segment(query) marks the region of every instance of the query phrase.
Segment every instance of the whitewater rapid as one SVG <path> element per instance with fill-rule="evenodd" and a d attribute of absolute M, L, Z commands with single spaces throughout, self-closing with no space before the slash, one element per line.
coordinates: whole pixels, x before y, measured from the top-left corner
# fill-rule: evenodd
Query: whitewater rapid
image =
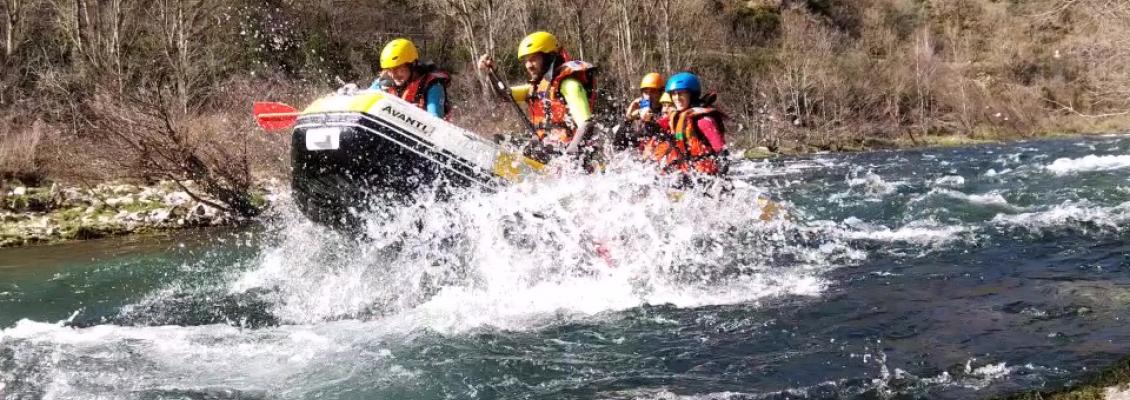
<path fill-rule="evenodd" d="M 877 392 L 980 390 L 1007 382 L 1066 375 L 1065 368 L 982 353 L 959 353 L 964 367 L 917 372 L 876 336 L 899 327 L 867 328 L 868 335 L 824 338 L 821 332 L 800 331 L 791 313 L 849 297 L 856 281 L 906 279 L 928 281 L 940 274 L 949 282 L 978 272 L 934 272 L 951 266 L 981 265 L 982 260 L 951 259 L 996 248 L 1072 240 L 1116 244 L 1130 221 L 1130 181 L 1125 174 L 1130 140 L 1118 137 L 1080 147 L 1031 144 L 919 153 L 881 152 L 855 156 L 821 155 L 796 160 L 743 162 L 733 168 L 741 181 L 729 196 L 675 192 L 645 166 L 620 161 L 598 176 L 568 174 L 506 187 L 495 193 L 466 192 L 444 202 L 425 187 L 413 204 L 378 207 L 368 215 L 363 238 L 345 236 L 305 220 L 284 198 L 266 219 L 264 232 L 227 239 L 215 246 L 246 248 L 248 254 L 235 257 L 207 255 L 173 266 L 166 283 L 112 309 L 82 308 L 61 319 L 26 318 L 0 330 L 0 393 L 21 393 L 16 398 L 360 398 L 430 393 L 432 397 L 487 397 L 499 388 L 569 387 L 571 382 L 598 382 L 620 359 L 650 365 L 696 353 L 696 347 L 768 337 L 791 346 L 759 362 L 776 362 L 816 351 L 844 355 L 836 360 L 868 377 L 821 377 L 766 383 L 770 387 L 733 387 L 725 391 L 689 386 L 677 390 L 657 384 L 635 389 L 606 388 L 600 398 L 697 398 L 852 397 Z M 547 378 L 514 377 L 515 371 L 465 378 L 466 388 L 444 379 L 468 354 L 517 368 L 546 368 Z M 1007 315 L 1045 319 L 1072 314 L 1074 305 L 1033 305 Z M 910 305 L 877 303 L 835 308 L 829 315 L 864 309 L 858 320 Z M 771 199 L 787 212 L 763 221 L 762 199 Z M 595 360 L 569 359 L 570 350 L 597 348 Z M 692 330 L 695 336 L 651 344 L 651 335 L 673 335 Z M 1024 264 L 1012 259 L 983 261 L 988 266 Z M 745 335 L 722 340 L 710 335 L 732 331 Z M 708 360 L 727 360 L 732 353 L 704 355 Z M 537 354 L 548 349 L 565 353 L 542 359 Z M 580 337 L 553 334 L 581 328 Z M 799 341 L 806 335 L 821 338 L 817 343 Z M 648 356 L 637 361 L 626 347 Z M 699 369 L 721 376 L 706 363 Z"/>

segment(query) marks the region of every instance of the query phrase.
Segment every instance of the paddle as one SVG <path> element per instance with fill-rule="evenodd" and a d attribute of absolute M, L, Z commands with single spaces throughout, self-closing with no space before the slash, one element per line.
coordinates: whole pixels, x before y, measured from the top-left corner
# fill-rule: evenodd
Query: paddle
<path fill-rule="evenodd" d="M 510 104 L 512 109 L 531 135 L 536 135 L 536 128 L 532 122 L 511 95 L 509 86 L 500 78 L 492 66 L 488 70 L 488 75 L 494 88 L 499 95 L 507 100 L 505 101 Z"/>
<path fill-rule="evenodd" d="M 276 132 L 285 130 L 294 126 L 301 112 L 289 105 L 277 102 L 255 102 L 253 106 L 253 113 L 256 119 L 257 124 L 263 129 L 269 132 Z"/>

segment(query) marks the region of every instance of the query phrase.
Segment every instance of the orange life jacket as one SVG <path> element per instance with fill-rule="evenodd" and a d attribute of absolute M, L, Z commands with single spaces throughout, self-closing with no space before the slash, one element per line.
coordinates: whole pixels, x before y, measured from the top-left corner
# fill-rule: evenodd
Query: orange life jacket
<path fill-rule="evenodd" d="M 526 99 L 531 121 L 537 129 L 536 133 L 540 139 L 550 141 L 556 144 L 566 144 L 571 143 L 576 127 L 569 115 L 568 106 L 560 93 L 560 85 L 566 79 L 570 78 L 577 79 L 589 95 L 590 107 L 595 101 L 595 82 L 594 75 L 596 71 L 596 67 L 584 61 L 568 61 L 561 66 L 551 82 L 540 79 L 536 82 L 531 82 L 532 92 Z"/>
<path fill-rule="evenodd" d="M 722 154 L 714 150 L 702 133 L 698 129 L 696 124 L 699 119 L 712 116 L 721 134 L 725 135 L 725 129 L 722 122 L 725 117 L 723 113 L 712 108 L 698 107 L 686 110 L 673 112 L 668 117 L 670 131 L 648 141 L 644 146 L 644 154 L 662 167 L 663 171 L 676 170 L 686 172 L 693 170 L 703 174 L 716 175 L 722 171 Z"/>
<path fill-rule="evenodd" d="M 427 110 L 427 93 L 433 84 L 438 84 L 442 85 L 446 93 L 446 87 L 450 79 L 450 75 L 446 72 L 433 65 L 424 65 L 413 71 L 413 76 L 409 82 L 402 86 L 394 86 L 387 89 L 388 93 L 401 98 L 414 104 L 423 109 Z M 449 116 L 451 111 L 450 102 L 445 100 L 444 105 L 444 114 L 445 118 Z"/>

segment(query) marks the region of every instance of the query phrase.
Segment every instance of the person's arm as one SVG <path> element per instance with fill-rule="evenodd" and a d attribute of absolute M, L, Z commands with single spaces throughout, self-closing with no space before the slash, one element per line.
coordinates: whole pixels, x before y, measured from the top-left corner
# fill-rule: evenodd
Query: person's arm
<path fill-rule="evenodd" d="M 529 84 L 510 86 L 510 94 L 514 101 L 520 104 L 525 102 L 529 96 L 529 95 L 532 90 L 532 86 Z"/>
<path fill-rule="evenodd" d="M 637 98 L 631 103 L 627 109 L 626 115 L 626 119 L 629 121 L 636 119 L 638 112 L 640 108 L 640 100 Z"/>
<path fill-rule="evenodd" d="M 369 88 L 371 90 L 385 90 L 390 87 L 394 85 L 394 84 L 388 75 L 387 71 L 382 71 L 373 82 Z"/>
<path fill-rule="evenodd" d="M 561 84 L 559 90 L 568 107 L 571 116 L 577 126 L 590 120 L 592 116 L 592 111 L 589 102 L 587 90 L 583 86 L 578 80 L 571 78 L 567 78 Z"/>
<path fill-rule="evenodd" d="M 697 120 L 696 125 L 699 131 L 705 136 L 711 147 L 716 152 L 721 152 L 726 144 L 722 133 L 715 119 L 712 117 L 707 116 Z"/>
<path fill-rule="evenodd" d="M 585 142 L 591 131 L 592 125 L 591 121 L 592 117 L 592 111 L 589 102 L 587 92 L 578 80 L 571 78 L 564 80 L 560 86 L 560 92 L 568 107 L 570 114 L 574 121 L 576 128 L 571 142 L 565 150 L 565 154 L 575 154 L 579 153 L 581 143 Z"/>
<path fill-rule="evenodd" d="M 442 84 L 434 83 L 428 90 L 425 101 L 427 111 L 438 118 L 446 118 L 446 91 Z"/>

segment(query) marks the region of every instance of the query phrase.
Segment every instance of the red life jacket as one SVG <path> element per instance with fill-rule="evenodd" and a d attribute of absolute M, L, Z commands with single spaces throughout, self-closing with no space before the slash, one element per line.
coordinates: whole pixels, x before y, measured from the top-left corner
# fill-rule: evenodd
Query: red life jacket
<path fill-rule="evenodd" d="M 395 86 L 388 88 L 387 92 L 395 96 L 399 97 L 416 105 L 422 109 L 427 109 L 427 93 L 433 84 L 438 84 L 442 85 L 446 93 L 446 87 L 450 79 L 450 75 L 446 72 L 433 65 L 424 65 L 414 69 L 411 79 L 402 86 Z M 449 116 L 451 111 L 450 102 L 445 100 L 444 105 L 444 114 L 445 118 Z"/>
<path fill-rule="evenodd" d="M 721 153 L 714 151 L 709 142 L 697 127 L 697 121 L 706 117 L 712 117 L 724 138 L 725 131 L 723 120 L 727 117 L 716 109 L 704 107 L 698 107 L 672 113 L 667 118 L 670 129 L 670 133 L 662 135 L 649 141 L 644 148 L 644 155 L 660 164 L 664 171 L 673 169 L 685 172 L 694 171 L 710 175 L 718 175 L 722 170 L 722 161 Z"/>
<path fill-rule="evenodd" d="M 595 84 L 594 75 L 596 71 L 596 67 L 584 61 L 568 61 L 561 66 L 556 74 L 550 82 L 543 80 L 536 82 L 531 82 L 532 92 L 526 99 L 531 121 L 537 129 L 536 133 L 540 139 L 544 140 L 548 139 L 556 144 L 567 144 L 571 142 L 576 128 L 575 124 L 569 116 L 568 106 L 560 93 L 560 85 L 566 79 L 570 78 L 577 79 L 588 94 L 590 106 L 595 102 Z"/>

